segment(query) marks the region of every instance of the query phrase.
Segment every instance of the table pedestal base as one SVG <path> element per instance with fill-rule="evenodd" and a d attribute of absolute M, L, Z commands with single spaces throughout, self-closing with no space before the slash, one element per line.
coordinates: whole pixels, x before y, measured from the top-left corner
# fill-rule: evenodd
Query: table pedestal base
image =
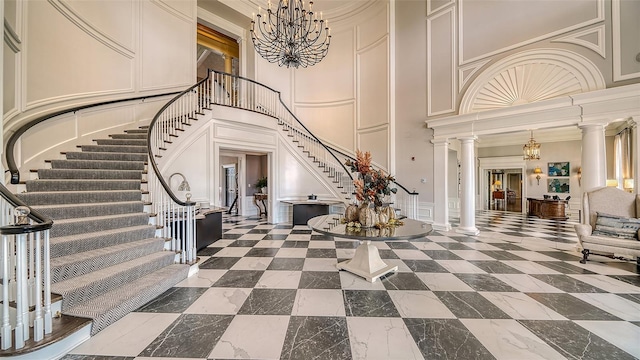
<path fill-rule="evenodd" d="M 355 255 L 352 259 L 341 262 L 336 265 L 338 269 L 347 271 L 364 278 L 369 282 L 373 282 L 380 277 L 392 272 L 396 272 L 399 267 L 392 265 L 388 265 L 384 263 L 379 254 L 378 249 L 367 240 L 367 241 L 361 243 L 356 249 Z"/>

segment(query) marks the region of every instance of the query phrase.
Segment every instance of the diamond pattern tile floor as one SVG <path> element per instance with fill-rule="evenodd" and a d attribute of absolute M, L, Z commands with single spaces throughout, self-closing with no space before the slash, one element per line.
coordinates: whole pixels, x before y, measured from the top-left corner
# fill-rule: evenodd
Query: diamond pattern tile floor
<path fill-rule="evenodd" d="M 588 264 L 579 264 L 580 255 L 576 250 L 577 239 L 571 223 L 532 219 L 519 214 L 493 211 L 478 211 L 476 218 L 479 236 L 463 236 L 454 232 L 435 232 L 424 238 L 413 241 L 377 243 L 381 258 L 400 267 L 398 271 L 372 284 L 350 273 L 336 271 L 336 263 L 353 255 L 356 242 L 328 238 L 301 226 L 267 224 L 264 219 L 225 216 L 223 238 L 200 252 L 200 272 L 98 334 L 66 355 L 63 360 L 104 359 L 118 360 L 164 358 L 201 359 L 456 359 L 638 359 L 640 355 L 640 271 L 636 263 L 612 260 L 592 255 Z"/>

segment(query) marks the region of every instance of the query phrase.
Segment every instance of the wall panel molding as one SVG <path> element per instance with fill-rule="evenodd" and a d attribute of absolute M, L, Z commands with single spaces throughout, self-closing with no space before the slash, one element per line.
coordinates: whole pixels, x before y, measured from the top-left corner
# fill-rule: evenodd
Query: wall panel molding
<path fill-rule="evenodd" d="M 458 92 L 461 92 L 464 87 L 467 83 L 473 76 L 476 73 L 484 66 L 492 60 L 490 59 L 487 60 L 463 66 L 458 68 Z"/>
<path fill-rule="evenodd" d="M 604 24 L 588 29 L 587 29 L 559 38 L 553 40 L 550 42 L 562 42 L 576 44 L 592 50 L 598 54 L 603 58 L 606 58 L 605 29 Z M 595 36 L 595 42 L 589 40 L 588 38 L 591 34 Z"/>
<path fill-rule="evenodd" d="M 457 75 L 455 70 L 456 66 L 456 48 L 455 44 L 456 38 L 456 26 L 455 7 L 451 7 L 427 19 L 427 116 L 432 116 L 450 113 L 455 111 L 456 95 L 456 79 Z M 439 81 L 433 77 L 438 74 L 443 75 L 444 78 L 450 79 L 450 88 L 446 92 L 448 96 L 447 104 L 436 104 L 434 83 Z M 434 49 L 439 47 L 433 45 L 435 41 L 434 34 L 439 34 L 448 30 L 448 41 L 451 49 L 449 59 L 444 58 L 441 54 L 435 54 Z M 437 24 L 434 23 L 441 18 L 443 18 L 450 23 L 445 22 L 442 29 L 436 30 Z M 443 63 L 435 63 L 436 61 L 443 61 Z M 437 64 L 438 70 L 434 69 Z M 443 71 L 444 67 L 448 69 Z"/>
<path fill-rule="evenodd" d="M 458 61 L 459 65 L 463 65 L 501 53 L 520 47 L 566 33 L 601 22 L 605 20 L 605 0 L 595 0 L 596 8 L 596 16 L 591 19 L 553 31 L 507 46 L 470 58 L 466 58 L 464 52 L 464 29 L 463 18 L 464 10 L 463 1 L 460 2 L 458 16 L 459 22 L 458 29 L 460 36 L 458 47 L 459 60 Z M 472 28 L 470 31 L 474 31 Z"/>
<path fill-rule="evenodd" d="M 613 45 L 613 81 L 620 81 L 634 79 L 640 77 L 640 71 L 623 74 L 622 71 L 622 38 L 621 29 L 623 25 L 621 17 L 621 0 L 612 0 L 612 23 Z"/>
<path fill-rule="evenodd" d="M 19 36 L 6 19 L 4 19 L 4 40 L 8 47 L 15 53 L 19 53 L 21 50 L 22 43 Z"/>
<path fill-rule="evenodd" d="M 450 0 L 452 1 L 445 2 L 441 5 L 434 8 L 431 8 L 433 1 L 429 0 L 427 2 L 427 16 L 430 16 L 438 11 L 447 7 L 455 4 L 457 2 L 454 0 Z"/>
<path fill-rule="evenodd" d="M 134 59 L 134 49 L 128 47 L 118 41 L 108 34 L 98 29 L 95 25 L 91 23 L 80 14 L 76 12 L 70 4 L 62 0 L 48 0 L 49 3 L 65 17 L 88 35 L 115 51 L 130 59 Z M 132 13 L 134 10 L 133 1 L 132 4 Z M 133 24 L 131 24 L 132 28 L 133 30 Z"/>

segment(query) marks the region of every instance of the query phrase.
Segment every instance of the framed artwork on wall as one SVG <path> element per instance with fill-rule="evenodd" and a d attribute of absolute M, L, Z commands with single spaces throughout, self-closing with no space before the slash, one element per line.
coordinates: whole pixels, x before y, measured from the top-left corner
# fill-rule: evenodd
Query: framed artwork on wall
<path fill-rule="evenodd" d="M 555 178 L 551 179 L 547 179 L 548 191 L 550 193 L 570 193 L 570 178 Z"/>
<path fill-rule="evenodd" d="M 570 163 L 568 162 L 549 162 L 548 165 L 548 176 L 551 177 L 565 177 L 570 176 Z"/>

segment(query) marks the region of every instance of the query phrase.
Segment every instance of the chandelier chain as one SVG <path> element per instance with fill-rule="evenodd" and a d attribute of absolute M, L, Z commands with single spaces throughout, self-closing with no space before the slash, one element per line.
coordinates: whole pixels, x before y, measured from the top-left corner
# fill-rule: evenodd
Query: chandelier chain
<path fill-rule="evenodd" d="M 265 14 L 260 8 L 252 23 L 250 31 L 256 52 L 269 62 L 284 66 L 298 68 L 299 66 L 306 67 L 314 65 L 321 61 L 327 54 L 331 38 L 328 22 L 312 10 L 313 2 L 309 2 L 309 9 L 304 9 L 303 0 L 280 0 L 275 10 L 271 10 L 271 2 Z"/>

